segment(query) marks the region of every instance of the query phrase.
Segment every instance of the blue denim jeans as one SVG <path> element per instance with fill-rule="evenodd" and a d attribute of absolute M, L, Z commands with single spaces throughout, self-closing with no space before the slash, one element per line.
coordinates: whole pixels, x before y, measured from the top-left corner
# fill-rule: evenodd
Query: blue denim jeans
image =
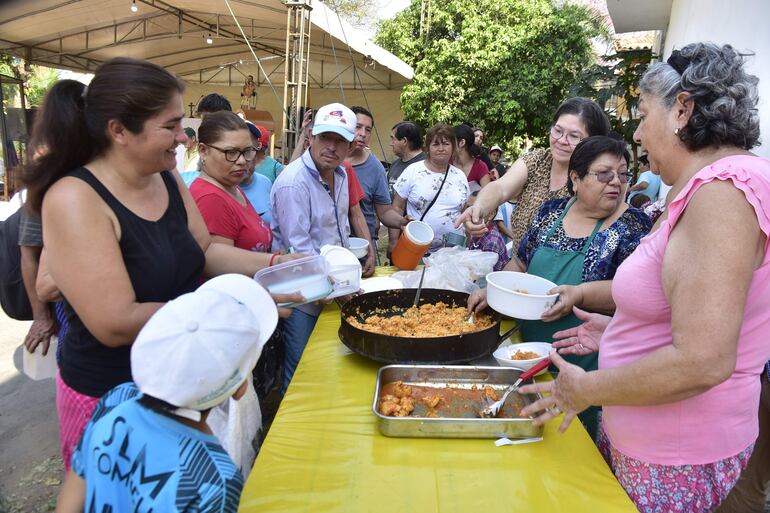
<path fill-rule="evenodd" d="M 295 309 L 291 315 L 283 321 L 283 335 L 285 346 L 285 357 L 283 369 L 283 380 L 281 392 L 285 393 L 295 371 L 307 343 L 317 321 L 318 317 L 306 313 L 297 309 Z"/>

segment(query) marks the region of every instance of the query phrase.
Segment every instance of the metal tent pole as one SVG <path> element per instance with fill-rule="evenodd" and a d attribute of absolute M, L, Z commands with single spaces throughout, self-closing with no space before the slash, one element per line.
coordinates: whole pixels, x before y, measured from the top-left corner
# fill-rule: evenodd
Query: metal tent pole
<path fill-rule="evenodd" d="M 283 134 L 282 155 L 284 159 L 291 155 L 298 138 L 301 120 L 301 110 L 306 100 L 310 35 L 310 12 L 312 8 L 310 0 L 288 0 L 284 2 L 287 8 L 286 52 L 283 103 L 284 116 L 283 121 Z"/>

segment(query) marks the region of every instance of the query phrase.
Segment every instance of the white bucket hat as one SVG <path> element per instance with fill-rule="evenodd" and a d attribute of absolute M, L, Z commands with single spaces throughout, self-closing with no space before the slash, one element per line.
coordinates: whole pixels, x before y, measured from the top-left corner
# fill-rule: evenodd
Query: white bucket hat
<path fill-rule="evenodd" d="M 132 378 L 141 392 L 177 407 L 175 414 L 196 420 L 200 419 L 200 411 L 212 408 L 232 395 L 251 375 L 265 343 L 271 336 L 277 323 L 277 309 L 270 295 L 256 282 L 242 275 L 224 275 L 208 281 L 194 292 L 183 295 L 167 303 L 153 315 L 140 332 L 131 349 Z"/>

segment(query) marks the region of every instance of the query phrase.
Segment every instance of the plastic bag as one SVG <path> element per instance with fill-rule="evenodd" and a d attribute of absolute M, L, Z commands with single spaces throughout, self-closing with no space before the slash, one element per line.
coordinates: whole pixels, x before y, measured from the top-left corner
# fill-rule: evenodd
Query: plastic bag
<path fill-rule="evenodd" d="M 478 250 L 470 250 L 459 247 L 450 247 L 440 249 L 424 259 L 426 268 L 423 287 L 428 288 L 444 289 L 470 293 L 476 288 L 475 282 L 492 271 L 498 257 L 497 253 Z M 402 282 L 406 288 L 417 288 L 422 270 L 396 272 L 392 276 Z"/>
<path fill-rule="evenodd" d="M 58 343 L 58 336 L 51 336 L 50 343 L 47 354 L 43 356 L 41 347 L 37 347 L 34 353 L 30 353 L 25 347 L 22 347 L 23 359 L 23 371 L 30 379 L 37 380 L 55 378 L 58 368 L 56 360 L 56 355 Z"/>
<path fill-rule="evenodd" d="M 238 400 L 231 398 L 211 410 L 207 419 L 207 423 L 230 457 L 246 479 L 252 468 L 256 457 L 255 443 L 259 438 L 262 425 L 262 417 L 258 399 L 250 378 L 244 395 Z"/>

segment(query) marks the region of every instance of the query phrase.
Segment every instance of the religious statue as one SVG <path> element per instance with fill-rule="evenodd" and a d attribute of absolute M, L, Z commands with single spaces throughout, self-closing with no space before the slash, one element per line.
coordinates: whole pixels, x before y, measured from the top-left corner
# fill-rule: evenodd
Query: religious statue
<path fill-rule="evenodd" d="M 241 92 L 241 101 L 240 105 L 242 109 L 256 109 L 256 97 L 257 99 L 256 88 L 257 88 L 252 75 L 248 75 Z"/>

